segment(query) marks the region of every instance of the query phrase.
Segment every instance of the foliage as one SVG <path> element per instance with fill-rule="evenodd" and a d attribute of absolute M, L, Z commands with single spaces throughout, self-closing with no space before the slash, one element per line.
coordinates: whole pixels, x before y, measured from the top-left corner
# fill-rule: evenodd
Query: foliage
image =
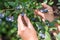
<path fill-rule="evenodd" d="M 39 40 L 44 40 L 42 39 L 47 40 L 51 40 L 51 37 L 49 32 L 51 31 L 49 30 L 56 29 L 54 25 L 52 25 L 54 23 L 49 23 L 49 21 L 47 25 L 43 23 L 40 17 L 38 16 L 36 16 L 32 13 L 34 13 L 34 9 L 41 9 L 42 8 L 41 3 L 42 2 L 38 3 L 37 2 L 36 0 L 0 0 L 0 35 L 4 37 L 5 35 L 6 39 L 7 40 L 20 40 L 22 39 L 18 37 L 17 34 L 17 19 L 19 14 L 24 13 L 28 16 L 31 21 L 31 22 L 35 27 L 36 31 L 38 32 L 38 36 Z M 43 2 L 49 4 L 47 5 L 52 5 L 54 2 L 51 0 L 48 2 L 48 0 L 44 0 Z M 41 33 L 44 35 L 40 36 L 40 34 Z M 51 26 L 51 28 L 48 27 L 48 25 Z M 58 22 L 60 23 L 59 19 Z M 50 25 L 49 25 L 49 24 L 50 24 Z"/>

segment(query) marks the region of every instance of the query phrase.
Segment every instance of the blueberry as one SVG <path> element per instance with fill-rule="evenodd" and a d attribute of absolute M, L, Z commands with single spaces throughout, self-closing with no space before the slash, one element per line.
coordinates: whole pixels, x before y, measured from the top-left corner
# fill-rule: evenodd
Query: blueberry
<path fill-rule="evenodd" d="M 35 21 L 35 18 L 32 18 L 32 21 Z"/>
<path fill-rule="evenodd" d="M 34 22 L 38 22 L 40 20 L 37 18 L 32 18 L 30 19 Z"/>
<path fill-rule="evenodd" d="M 41 33 L 40 32 L 40 37 L 44 39 L 45 38 L 45 34 Z"/>
<path fill-rule="evenodd" d="M 0 25 L 2 23 L 2 19 L 0 19 Z"/>
<path fill-rule="evenodd" d="M 47 9 L 41 9 L 40 12 L 45 13 L 49 12 L 48 11 Z"/>
<path fill-rule="evenodd" d="M 6 21 L 13 22 L 14 21 L 14 17 L 13 16 L 11 17 L 6 17 Z"/>
<path fill-rule="evenodd" d="M 45 38 L 45 34 L 44 35 L 43 33 L 42 38 Z"/>
<path fill-rule="evenodd" d="M 15 8 L 18 10 L 19 10 L 23 7 L 20 5 Z"/>
<path fill-rule="evenodd" d="M 20 6 L 17 6 L 16 9 L 19 10 L 20 8 Z"/>
<path fill-rule="evenodd" d="M 23 13 L 22 11 L 21 16 L 24 16 L 24 12 Z"/>
<path fill-rule="evenodd" d="M 0 13 L 0 18 L 4 18 L 4 14 L 2 13 Z"/>

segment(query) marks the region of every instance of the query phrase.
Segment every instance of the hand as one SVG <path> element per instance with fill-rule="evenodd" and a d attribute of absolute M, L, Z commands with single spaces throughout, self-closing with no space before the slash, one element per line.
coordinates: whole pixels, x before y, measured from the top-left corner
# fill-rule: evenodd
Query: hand
<path fill-rule="evenodd" d="M 55 25 L 57 28 L 58 34 L 60 31 L 60 24 L 56 23 Z"/>
<path fill-rule="evenodd" d="M 52 7 L 51 7 L 44 3 L 42 3 L 43 8 L 47 9 L 49 11 L 47 13 L 43 13 L 38 10 L 35 10 L 34 14 L 35 12 L 35 15 L 39 15 L 45 23 L 45 20 L 47 20 L 51 22 L 54 20 L 54 16 Z"/>
<path fill-rule="evenodd" d="M 22 16 L 20 14 L 18 17 L 18 35 L 24 40 L 38 40 L 36 31 L 35 30 L 28 17 L 25 15 L 23 17 L 27 25 L 28 26 L 24 25 L 22 18 Z"/>

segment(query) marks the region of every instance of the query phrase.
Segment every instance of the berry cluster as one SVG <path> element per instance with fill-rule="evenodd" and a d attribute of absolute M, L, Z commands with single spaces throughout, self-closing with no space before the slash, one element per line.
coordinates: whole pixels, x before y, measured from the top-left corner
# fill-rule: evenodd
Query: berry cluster
<path fill-rule="evenodd" d="M 10 16 L 5 18 L 5 15 L 4 13 L 0 13 L 0 24 L 3 22 L 1 21 L 5 19 L 4 18 L 7 20 L 5 21 L 13 22 L 14 21 L 14 17 L 12 15 L 10 18 Z"/>
<path fill-rule="evenodd" d="M 10 17 L 6 17 L 6 21 L 13 22 L 14 21 L 14 17 L 12 16 Z"/>

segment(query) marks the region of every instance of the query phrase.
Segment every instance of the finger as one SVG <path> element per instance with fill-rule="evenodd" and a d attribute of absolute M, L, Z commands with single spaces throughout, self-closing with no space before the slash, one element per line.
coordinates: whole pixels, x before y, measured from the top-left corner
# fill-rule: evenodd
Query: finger
<path fill-rule="evenodd" d="M 33 28 L 33 27 L 29 19 L 26 15 L 24 15 L 24 19 L 28 26 L 28 28 L 31 28 L 29 29 Z"/>
<path fill-rule="evenodd" d="M 21 17 L 23 16 L 19 15 L 18 18 L 18 30 L 23 30 L 24 29 L 24 25 L 22 21 L 22 18 Z"/>
<path fill-rule="evenodd" d="M 45 8 L 52 8 L 50 6 L 44 3 L 42 3 L 42 6 Z"/>
<path fill-rule="evenodd" d="M 40 16 L 44 19 L 45 19 L 44 13 L 42 13 L 38 10 L 35 10 L 35 14 L 39 15 Z"/>
<path fill-rule="evenodd" d="M 44 3 L 42 3 L 43 8 L 48 9 L 48 13 L 51 14 L 53 14 L 53 10 L 52 7 L 51 7 L 48 5 Z"/>
<path fill-rule="evenodd" d="M 45 24 L 45 19 L 43 19 L 42 20 Z"/>

